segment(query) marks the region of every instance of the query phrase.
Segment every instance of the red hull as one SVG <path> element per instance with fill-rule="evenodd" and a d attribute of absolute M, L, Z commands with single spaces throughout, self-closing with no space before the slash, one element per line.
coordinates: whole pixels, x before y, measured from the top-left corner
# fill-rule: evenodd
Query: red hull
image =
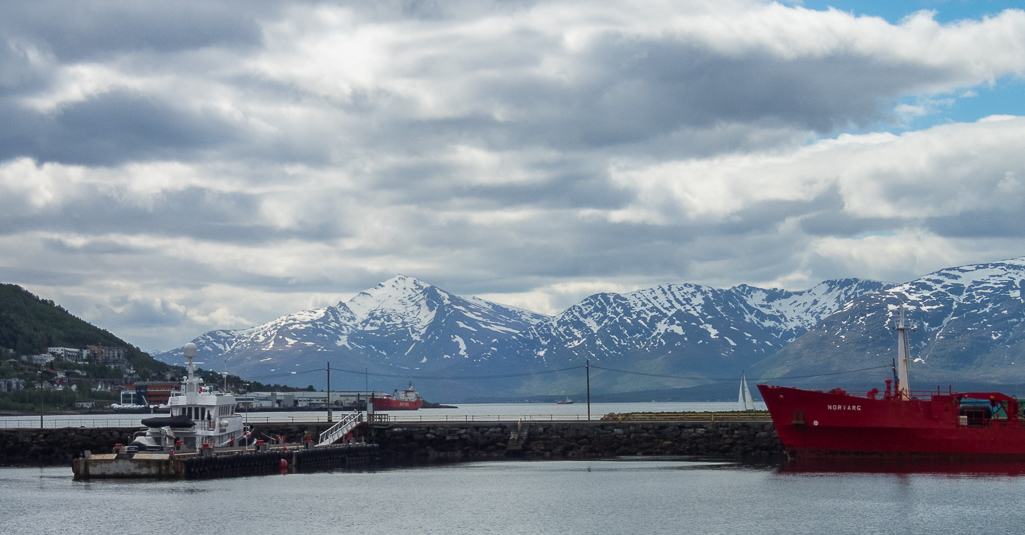
<path fill-rule="evenodd" d="M 419 394 L 412 386 L 411 381 L 409 387 L 401 391 L 395 390 L 393 395 L 384 394 L 379 396 L 375 395 L 371 397 L 374 409 L 383 411 L 394 410 L 417 410 L 422 407 L 423 401 Z"/>
<path fill-rule="evenodd" d="M 1000 393 L 931 393 L 922 398 L 906 400 L 851 395 L 839 390 L 824 392 L 761 384 L 758 388 L 769 411 L 778 434 L 791 458 L 806 458 L 844 456 L 867 457 L 923 457 L 941 459 L 1025 458 L 1025 430 L 1018 416 L 1018 401 Z M 986 406 L 999 410 L 992 416 L 973 411 L 965 412 L 970 400 L 979 400 Z"/>
<path fill-rule="evenodd" d="M 375 410 L 418 410 L 422 405 L 423 401 L 419 399 L 414 401 L 393 399 L 389 398 L 378 398 L 373 398 L 373 406 Z"/>

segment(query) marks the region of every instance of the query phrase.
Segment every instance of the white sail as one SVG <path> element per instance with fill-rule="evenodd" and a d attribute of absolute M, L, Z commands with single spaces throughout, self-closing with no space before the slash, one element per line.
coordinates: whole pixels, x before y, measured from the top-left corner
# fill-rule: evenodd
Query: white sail
<path fill-rule="evenodd" d="M 742 377 L 738 399 L 739 409 L 745 411 L 750 410 L 754 410 L 754 405 L 748 385 L 746 381 L 746 377 L 742 372 Z"/>

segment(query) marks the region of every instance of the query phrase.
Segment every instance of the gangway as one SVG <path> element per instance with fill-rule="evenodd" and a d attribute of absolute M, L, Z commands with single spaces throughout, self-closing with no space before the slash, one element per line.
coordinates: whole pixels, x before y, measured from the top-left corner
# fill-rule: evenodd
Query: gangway
<path fill-rule="evenodd" d="M 316 447 L 326 446 L 332 444 L 351 431 L 363 421 L 363 414 L 359 411 L 354 411 L 345 416 L 336 424 L 327 430 L 320 434 Z"/>

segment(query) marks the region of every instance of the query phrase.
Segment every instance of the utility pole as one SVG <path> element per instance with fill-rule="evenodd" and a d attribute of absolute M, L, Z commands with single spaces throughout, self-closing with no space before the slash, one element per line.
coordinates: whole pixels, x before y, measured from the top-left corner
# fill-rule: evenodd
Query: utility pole
<path fill-rule="evenodd" d="M 44 414 L 43 379 L 43 372 L 41 369 L 38 373 L 39 373 L 40 402 L 40 429 L 44 428 L 43 416 Z"/>
<path fill-rule="evenodd" d="M 330 423 L 332 422 L 331 394 L 330 381 L 330 362 L 328 362 L 326 370 L 327 372 L 327 422 Z"/>
<path fill-rule="evenodd" d="M 591 417 L 590 397 L 589 374 L 589 359 L 587 359 L 585 369 L 586 367 L 586 376 L 587 398 L 587 420 L 590 421 Z"/>

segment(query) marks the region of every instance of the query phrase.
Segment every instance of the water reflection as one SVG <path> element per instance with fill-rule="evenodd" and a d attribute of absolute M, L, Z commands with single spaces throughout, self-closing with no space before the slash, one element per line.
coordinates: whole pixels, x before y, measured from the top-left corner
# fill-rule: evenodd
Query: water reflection
<path fill-rule="evenodd" d="M 996 476 L 1002 477 L 1007 476 L 1015 477 L 1025 475 L 1025 463 L 1005 460 L 985 460 L 919 459 L 913 458 L 893 459 L 845 458 L 843 459 L 807 459 L 785 462 L 780 466 L 778 473 L 785 474 L 921 474 L 965 477 Z"/>

